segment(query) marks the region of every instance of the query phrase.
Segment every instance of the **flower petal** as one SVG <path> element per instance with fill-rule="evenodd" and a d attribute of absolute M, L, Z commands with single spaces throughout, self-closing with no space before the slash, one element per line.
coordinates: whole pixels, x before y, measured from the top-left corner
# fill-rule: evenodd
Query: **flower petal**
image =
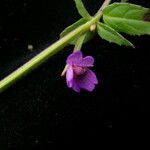
<path fill-rule="evenodd" d="M 96 76 L 96 75 L 92 70 L 88 69 L 87 73 L 91 80 L 94 84 L 98 84 L 98 80 Z"/>
<path fill-rule="evenodd" d="M 76 79 L 76 83 L 78 84 L 79 88 L 81 88 L 91 92 L 92 91 L 94 90 L 95 86 L 95 84 L 98 84 L 98 81 L 96 76 L 94 72 L 89 69 L 88 70 L 88 71 L 80 77 Z"/>
<path fill-rule="evenodd" d="M 76 51 L 78 52 L 75 52 L 68 56 L 66 63 L 70 65 L 76 65 L 81 62 L 82 58 L 83 58 L 82 53 L 81 51 Z"/>
<path fill-rule="evenodd" d="M 80 64 L 82 67 L 93 67 L 94 63 L 94 58 L 91 56 L 85 56 L 87 57 L 83 58 Z"/>
<path fill-rule="evenodd" d="M 74 78 L 73 83 L 72 89 L 77 92 L 79 93 L 80 91 L 80 89 L 77 83 L 76 84 L 76 80 Z"/>
<path fill-rule="evenodd" d="M 66 74 L 66 79 L 67 85 L 70 89 L 72 87 L 73 83 L 73 69 L 71 65 L 68 65 L 68 66 Z"/>

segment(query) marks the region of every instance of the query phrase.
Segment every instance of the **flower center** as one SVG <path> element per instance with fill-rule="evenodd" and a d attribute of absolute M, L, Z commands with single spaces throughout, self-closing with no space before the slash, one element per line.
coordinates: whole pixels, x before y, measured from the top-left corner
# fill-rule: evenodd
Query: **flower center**
<path fill-rule="evenodd" d="M 87 71 L 87 68 L 78 66 L 73 66 L 73 70 L 75 75 L 75 77 L 79 76 L 83 74 Z"/>

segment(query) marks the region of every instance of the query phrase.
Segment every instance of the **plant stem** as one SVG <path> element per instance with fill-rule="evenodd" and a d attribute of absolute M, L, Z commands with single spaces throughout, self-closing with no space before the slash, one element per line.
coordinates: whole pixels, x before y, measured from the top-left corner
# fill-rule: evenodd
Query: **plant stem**
<path fill-rule="evenodd" d="M 13 72 L 2 80 L 0 82 L 0 93 L 2 92 L 10 86 L 15 83 L 15 82 L 23 77 L 34 69 L 36 68 L 44 62 L 53 55 L 57 53 L 58 51 L 66 46 L 71 39 L 89 30 L 90 26 L 97 22 L 101 17 L 102 15 L 102 10 L 106 7 L 108 6 L 111 1 L 112 0 L 105 0 L 101 8 L 95 16 L 89 21 L 83 25 L 82 25 L 56 42 L 44 50 L 36 56 L 34 57 L 22 66 L 15 71 Z"/>
<path fill-rule="evenodd" d="M 86 34 L 84 34 L 80 36 L 76 43 L 74 48 L 74 52 L 79 51 L 77 50 L 81 50 L 83 44 Z"/>

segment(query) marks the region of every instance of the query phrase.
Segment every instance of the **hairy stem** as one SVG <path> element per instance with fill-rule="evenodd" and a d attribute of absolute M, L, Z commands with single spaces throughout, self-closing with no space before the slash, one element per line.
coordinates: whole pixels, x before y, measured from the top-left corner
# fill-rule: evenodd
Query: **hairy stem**
<path fill-rule="evenodd" d="M 108 6 L 111 1 L 112 0 L 105 0 L 101 8 L 95 16 L 89 21 L 83 25 L 82 25 L 70 33 L 68 34 L 64 37 L 57 41 L 53 44 L 34 57 L 22 66 L 13 72 L 2 80 L 0 82 L 0 92 L 2 92 L 10 86 L 15 83 L 15 82 L 23 77 L 34 69 L 36 68 L 44 62 L 53 55 L 55 54 L 66 46 L 70 40 L 74 38 L 80 34 L 85 33 L 88 29 L 89 31 L 90 26 L 97 22 L 101 17 L 102 15 L 102 10 L 106 7 Z"/>

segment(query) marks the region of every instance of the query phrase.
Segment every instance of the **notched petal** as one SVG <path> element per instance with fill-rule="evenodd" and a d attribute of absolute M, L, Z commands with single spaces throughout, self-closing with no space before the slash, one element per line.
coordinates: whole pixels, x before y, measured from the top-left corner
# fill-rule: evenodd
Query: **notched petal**
<path fill-rule="evenodd" d="M 82 52 L 80 51 L 76 51 L 78 52 L 75 52 L 68 56 L 66 63 L 70 65 L 75 65 L 79 63 L 82 59 L 83 55 L 82 57 Z"/>
<path fill-rule="evenodd" d="M 91 56 L 86 56 L 86 57 L 82 59 L 81 65 L 84 67 L 93 67 L 94 63 L 94 58 Z"/>
<path fill-rule="evenodd" d="M 95 86 L 95 84 L 98 84 L 98 81 L 96 76 L 94 72 L 89 69 L 88 70 L 85 74 L 75 80 L 78 80 L 76 81 L 79 87 L 86 90 L 91 92 L 92 91 L 94 90 Z"/>
<path fill-rule="evenodd" d="M 77 83 L 76 84 L 76 80 L 74 80 L 73 83 L 72 89 L 77 92 L 79 93 L 80 91 L 80 89 Z"/>
<path fill-rule="evenodd" d="M 90 78 L 91 82 L 95 83 L 93 84 L 98 84 L 98 80 L 96 76 L 96 75 L 92 70 L 88 69 L 87 74 L 88 78 Z"/>

